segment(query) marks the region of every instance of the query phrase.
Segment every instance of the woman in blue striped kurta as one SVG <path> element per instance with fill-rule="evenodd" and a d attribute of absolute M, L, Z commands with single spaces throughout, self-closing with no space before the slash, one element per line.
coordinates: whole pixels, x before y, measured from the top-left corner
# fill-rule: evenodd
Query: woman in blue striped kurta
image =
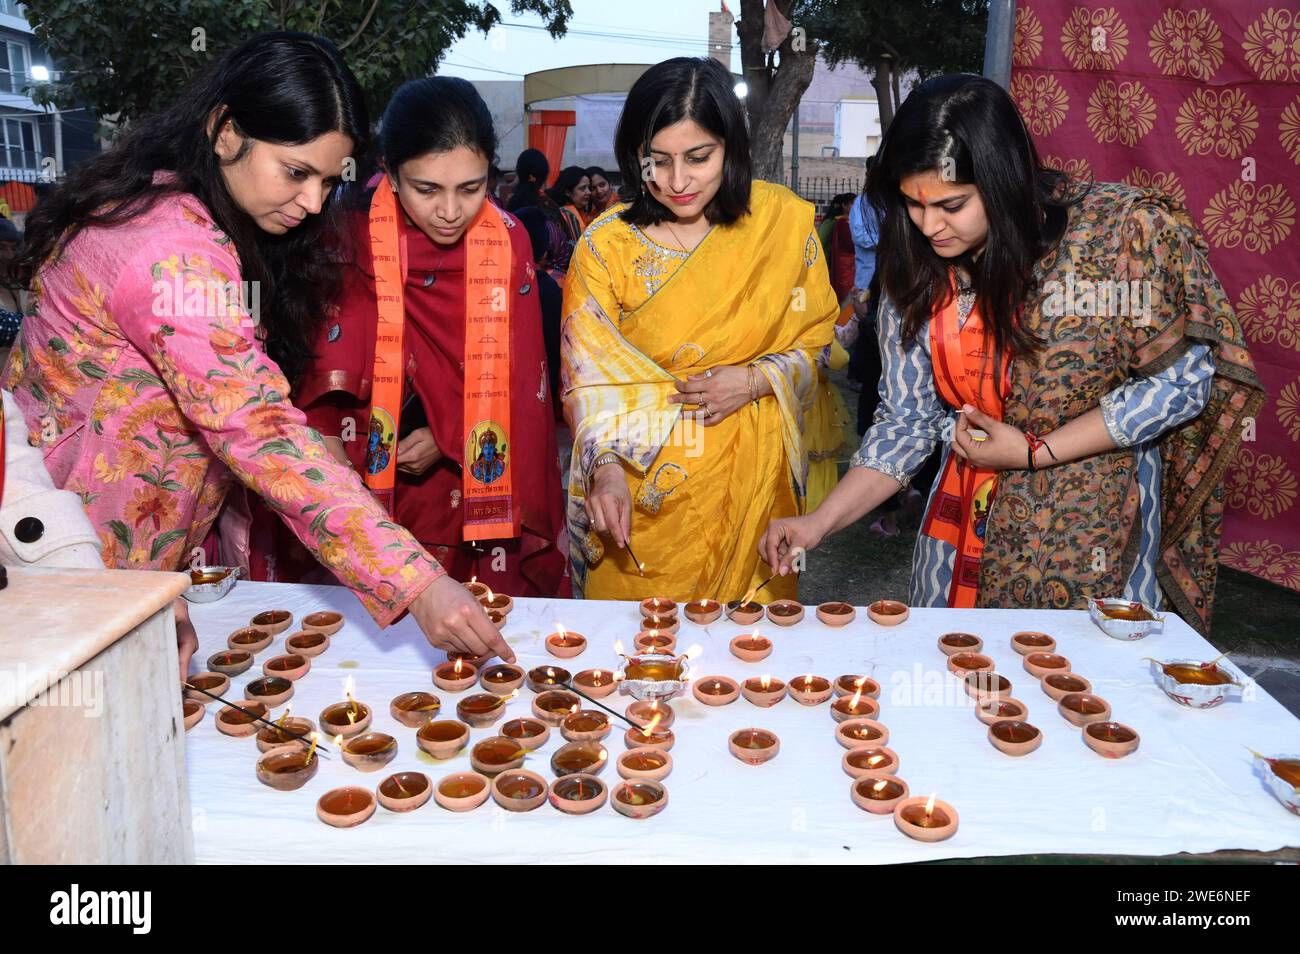
<path fill-rule="evenodd" d="M 878 260 L 884 296 L 878 326 L 883 365 L 879 408 L 847 475 L 821 506 L 807 515 L 773 522 L 760 547 L 771 566 L 788 573 L 797 554 L 860 518 L 905 486 L 935 448 L 942 447 L 942 462 L 915 549 L 911 600 L 915 605 L 1082 608 L 1090 598 L 1121 596 L 1175 609 L 1204 633 L 1211 613 L 1222 507 L 1222 476 L 1263 396 L 1236 318 L 1207 261 L 1205 245 L 1185 209 L 1163 194 L 1116 184 L 1078 183 L 1043 168 L 1013 104 L 1003 89 L 979 77 L 953 76 L 927 81 L 909 96 L 888 131 L 870 182 L 870 195 L 884 213 Z"/>

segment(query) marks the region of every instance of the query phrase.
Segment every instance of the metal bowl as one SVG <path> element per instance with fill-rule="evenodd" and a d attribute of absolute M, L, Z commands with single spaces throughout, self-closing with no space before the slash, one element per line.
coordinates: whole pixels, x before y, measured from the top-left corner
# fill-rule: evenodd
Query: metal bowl
<path fill-rule="evenodd" d="M 1170 699 L 1184 706 L 1202 709 L 1214 708 L 1221 704 L 1232 694 L 1241 691 L 1245 677 L 1234 669 L 1218 661 L 1214 667 L 1233 679 L 1232 683 L 1216 684 L 1192 683 L 1180 682 L 1164 671 L 1163 665 L 1182 665 L 1203 666 L 1203 660 L 1173 659 L 1162 662 L 1150 660 L 1151 672 L 1157 685 Z"/>
<path fill-rule="evenodd" d="M 1255 766 L 1261 776 L 1265 786 L 1288 811 L 1300 816 L 1300 789 L 1275 773 L 1265 758 L 1256 753 L 1254 757 Z M 1289 754 L 1275 757 L 1279 759 L 1293 760 L 1300 759 L 1300 755 Z"/>
<path fill-rule="evenodd" d="M 683 691 L 689 682 L 687 675 L 689 670 L 688 657 L 656 653 L 644 653 L 625 658 L 619 670 L 624 676 L 618 685 L 636 700 L 665 699 Z M 659 664 L 667 666 L 675 663 L 679 665 L 678 679 L 633 678 L 628 676 L 629 671 L 635 671 L 637 666 Z"/>
<path fill-rule="evenodd" d="M 1141 639 L 1152 633 L 1162 632 L 1164 616 L 1151 607 L 1136 600 L 1118 599 L 1094 599 L 1088 603 L 1088 612 L 1093 622 L 1108 635 L 1118 640 L 1131 641 Z M 1125 609 L 1133 607 L 1141 607 L 1153 618 L 1141 620 L 1129 620 L 1107 616 L 1104 608 Z"/>
<path fill-rule="evenodd" d="M 198 573 L 204 576 L 225 574 L 213 582 L 191 583 L 190 588 L 181 595 L 188 601 L 194 603 L 204 603 L 216 601 L 227 595 L 234 586 L 241 573 L 240 567 L 207 566 L 191 567 L 189 573 Z"/>

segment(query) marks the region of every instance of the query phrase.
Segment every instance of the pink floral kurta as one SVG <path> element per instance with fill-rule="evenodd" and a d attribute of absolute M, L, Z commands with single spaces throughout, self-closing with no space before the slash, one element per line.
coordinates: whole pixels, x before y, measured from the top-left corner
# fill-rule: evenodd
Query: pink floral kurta
<path fill-rule="evenodd" d="M 234 247 L 194 196 L 181 194 L 162 197 L 152 209 L 119 226 L 86 228 L 46 263 L 34 283 L 35 314 L 26 319 L 2 381 L 20 404 L 34 444 L 44 444 L 46 463 L 57 486 L 79 493 L 102 542 L 108 567 L 174 570 L 186 566 L 192 548 L 202 543 L 235 478 L 263 497 L 308 548 L 356 593 L 381 626 L 392 621 L 426 585 L 445 571 L 404 529 L 392 523 L 353 470 L 337 463 L 288 398 L 289 384 L 256 338 L 256 325 L 238 305 L 239 266 Z"/>

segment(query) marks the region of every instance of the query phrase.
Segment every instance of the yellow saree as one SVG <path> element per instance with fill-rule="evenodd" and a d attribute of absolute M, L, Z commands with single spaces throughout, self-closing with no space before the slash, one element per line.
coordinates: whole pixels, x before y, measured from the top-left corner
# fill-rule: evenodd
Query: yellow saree
<path fill-rule="evenodd" d="M 602 599 L 737 599 L 770 573 L 757 556 L 757 544 L 769 521 L 801 512 L 809 465 L 801 431 L 817 385 L 816 355 L 830 341 L 838 308 L 814 228 L 812 206 L 783 187 L 756 180 L 748 214 L 731 226 L 716 226 L 690 254 L 660 246 L 619 217 L 620 205 L 595 219 L 574 252 L 565 288 L 561 372 L 565 411 L 574 439 L 567 514 L 574 595 Z M 755 364 L 772 386 L 773 394 L 748 404 L 713 427 L 703 427 L 693 410 L 667 402 L 677 381 L 712 368 Z M 589 526 L 583 504 L 592 462 L 610 451 L 623 462 L 633 502 L 631 546 L 645 566 L 641 577 L 626 549 L 602 545 Z M 791 576 L 771 584 L 763 596 L 795 595 Z"/>

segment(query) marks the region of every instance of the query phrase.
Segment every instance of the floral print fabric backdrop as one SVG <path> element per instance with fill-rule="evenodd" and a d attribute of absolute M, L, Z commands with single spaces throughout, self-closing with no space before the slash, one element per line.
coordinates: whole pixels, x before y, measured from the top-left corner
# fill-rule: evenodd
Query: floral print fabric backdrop
<path fill-rule="evenodd" d="M 1221 563 L 1300 590 L 1300 245 L 1296 207 L 1300 199 L 1300 9 L 1293 0 L 1127 0 L 1116 4 L 1083 5 L 1055 0 L 1020 0 L 1016 15 L 1011 91 L 1046 163 L 1076 175 L 1161 189 L 1185 204 L 1203 232 L 1214 271 L 1232 299 L 1269 398 L 1229 473 Z"/>

